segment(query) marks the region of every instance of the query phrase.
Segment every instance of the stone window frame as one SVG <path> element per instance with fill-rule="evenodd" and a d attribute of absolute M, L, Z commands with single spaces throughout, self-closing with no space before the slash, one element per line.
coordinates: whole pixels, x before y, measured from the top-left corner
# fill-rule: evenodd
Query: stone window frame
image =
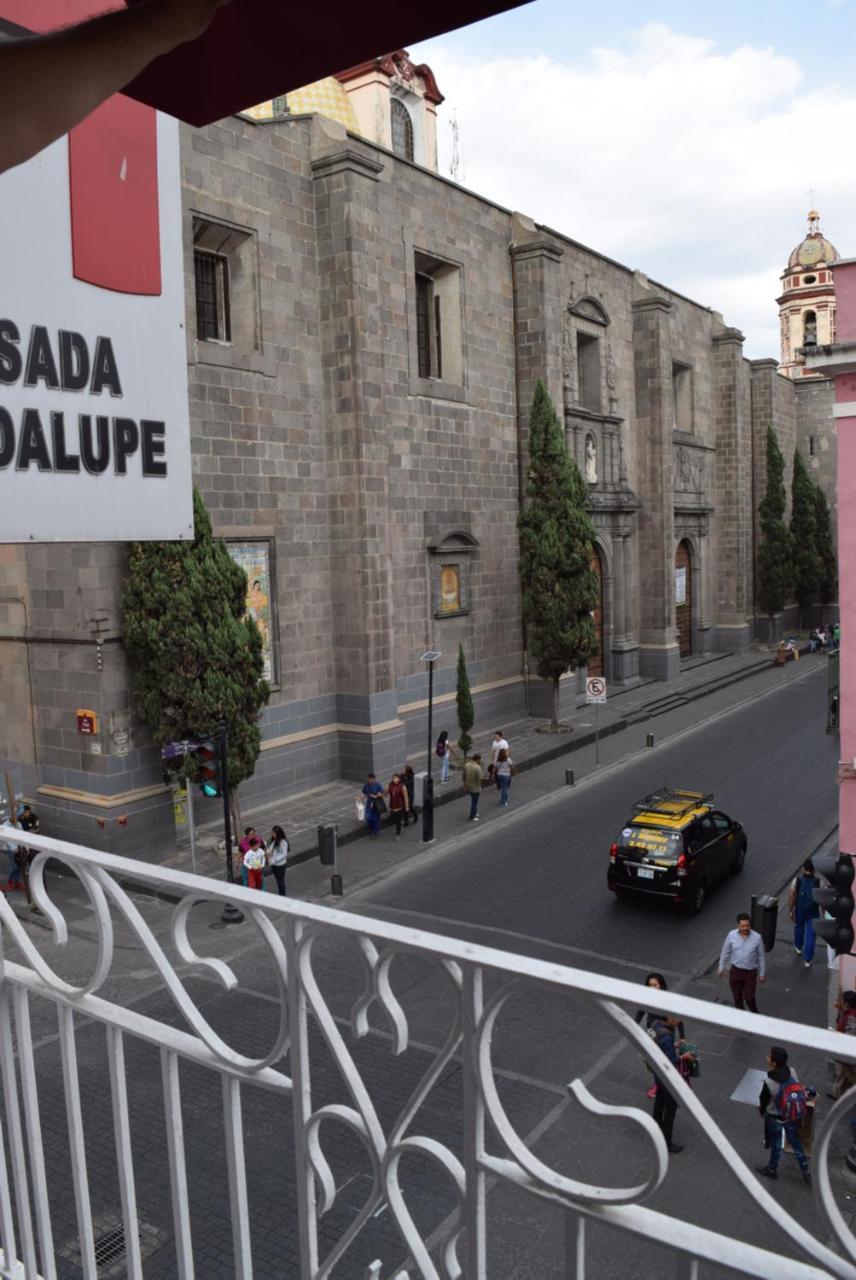
<path fill-rule="evenodd" d="M 196 364 L 217 366 L 275 376 L 273 352 L 265 352 L 262 331 L 261 268 L 259 238 L 256 229 L 245 225 L 238 218 L 228 216 L 233 210 L 190 209 L 188 213 L 190 224 L 188 265 L 195 283 L 195 259 L 198 252 L 224 260 L 224 276 L 228 283 L 229 339 L 198 338 L 195 287 L 188 309 L 188 335 L 192 342 L 190 357 Z"/>
<path fill-rule="evenodd" d="M 695 409 L 694 362 L 686 358 L 672 358 L 671 365 L 672 424 L 673 430 L 695 435 Z M 688 420 L 684 422 L 682 410 L 688 400 Z"/>
<path fill-rule="evenodd" d="M 605 416 L 604 404 L 609 403 L 610 384 L 608 374 L 610 359 L 608 336 L 611 319 L 605 306 L 599 299 L 586 293 L 576 297 L 567 304 L 567 315 L 570 319 L 567 339 L 571 349 L 566 351 L 566 359 L 570 359 L 571 385 L 571 408 L 598 418 Z M 580 347 L 597 342 L 597 408 L 592 404 L 585 404 L 582 398 L 582 372 L 580 360 Z"/>
<path fill-rule="evenodd" d="M 464 403 L 468 398 L 466 323 L 466 273 L 470 265 L 468 257 L 457 248 L 435 239 L 416 238 L 410 229 L 403 227 L 408 344 L 409 395 Z M 420 376 L 419 327 L 417 317 L 417 275 L 429 276 L 444 286 L 438 293 L 446 325 L 441 329 L 442 377 Z M 429 313 L 432 319 L 435 313 L 432 298 Z M 436 335 L 433 339 L 436 352 Z"/>
<path fill-rule="evenodd" d="M 577 401 L 579 406 L 591 413 L 600 414 L 603 410 L 603 364 L 600 335 L 591 333 L 577 326 L 575 333 L 575 354 L 577 374 Z"/>
<path fill-rule="evenodd" d="M 431 604 L 433 618 L 438 621 L 465 616 L 472 612 L 472 592 L 471 588 L 472 566 L 472 557 L 479 549 L 479 542 L 468 530 L 458 528 L 448 531 L 428 544 L 428 550 L 432 559 L 430 576 L 432 597 Z M 457 567 L 459 576 L 460 598 L 460 608 L 455 610 L 444 610 L 441 606 L 441 582 L 442 570 L 447 567 Z"/>

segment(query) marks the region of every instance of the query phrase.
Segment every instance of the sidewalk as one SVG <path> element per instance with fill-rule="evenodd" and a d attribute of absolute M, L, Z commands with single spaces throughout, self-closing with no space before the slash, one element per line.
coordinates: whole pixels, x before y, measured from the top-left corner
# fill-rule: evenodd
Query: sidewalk
<path fill-rule="evenodd" d="M 715 694 L 729 706 L 738 705 L 747 696 L 743 681 L 788 682 L 826 659 L 819 654 L 776 668 L 772 651 L 757 646 L 748 655 L 705 655 L 688 661 L 680 675 L 668 684 L 651 680 L 627 690 L 617 690 L 603 707 L 582 706 L 573 713 L 570 732 L 554 735 L 537 731 L 544 720 L 531 718 L 510 722 L 476 724 L 471 736 L 487 762 L 495 730 L 501 726 L 508 740 L 518 776 L 514 782 L 515 804 L 544 793 L 542 767 L 554 763 L 549 772 L 550 790 L 564 785 L 564 769 L 573 769 L 578 778 L 596 766 L 594 748 L 597 724 L 599 756 L 644 745 L 646 726 L 655 731 L 657 718 Z M 356 818 L 355 802 L 361 783 L 338 780 L 264 806 L 248 806 L 242 815 L 243 826 L 254 826 L 266 839 L 275 823 L 287 830 L 291 848 L 289 887 L 297 896 L 318 899 L 329 892 L 331 868 L 321 867 L 317 857 L 317 826 L 334 822 L 338 827 L 339 869 L 347 883 L 375 876 L 420 851 L 421 825 L 410 825 L 400 843 L 385 829 L 377 841 L 367 841 L 367 827 Z M 224 875 L 223 829 L 220 820 L 197 827 L 197 873 L 219 878 Z M 435 772 L 434 800 L 436 813 L 455 800 L 463 814 L 466 802 L 458 768 L 454 766 L 448 785 L 439 784 L 439 768 Z M 184 827 L 173 855 L 163 859 L 161 865 L 192 871 L 188 830 Z M 416 771 L 425 768 L 425 757 L 420 754 L 409 759 Z M 437 839 L 448 834 L 446 820 L 440 820 Z"/>

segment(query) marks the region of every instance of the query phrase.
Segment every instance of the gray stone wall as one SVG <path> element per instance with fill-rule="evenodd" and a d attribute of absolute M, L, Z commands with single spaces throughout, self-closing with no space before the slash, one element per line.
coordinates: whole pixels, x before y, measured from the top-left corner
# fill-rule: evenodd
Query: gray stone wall
<path fill-rule="evenodd" d="M 795 384 L 796 422 L 796 440 L 814 482 L 820 486 L 829 503 L 834 537 L 837 527 L 837 449 L 835 421 L 832 415 L 834 400 L 834 383 L 832 379 L 811 378 Z"/>
<path fill-rule="evenodd" d="M 743 335 L 735 329 L 724 328 L 714 336 L 715 360 L 714 392 L 716 444 L 713 498 L 716 516 L 715 602 L 716 613 L 715 648 L 748 651 L 752 637 L 752 445 L 751 390 L 748 366 L 742 355 Z"/>
<path fill-rule="evenodd" d="M 435 673 L 435 726 L 457 736 L 454 700 L 457 647 L 464 646 L 480 727 L 549 711 L 549 690 L 527 674 L 517 572 L 517 523 L 533 389 L 542 377 L 564 422 L 569 447 L 584 475 L 588 440 L 596 458 L 588 496 L 604 573 L 604 667 L 610 682 L 631 683 L 642 673 L 667 679 L 679 669 L 675 605 L 675 552 L 681 539 L 691 547 L 695 651 L 746 647 L 766 423 L 775 422 L 790 473 L 795 440 L 816 439 L 817 475 L 834 478 L 828 383 L 794 386 L 768 362 L 744 362 L 740 335 L 709 310 L 521 214 L 511 214 L 314 116 L 261 124 L 238 118 L 182 133 L 188 361 L 193 472 L 219 535 L 270 542 L 275 590 L 275 681 L 262 723 L 263 749 L 246 797 L 269 801 L 334 778 L 386 772 L 426 746 L 426 648 L 443 651 Z M 154 856 L 171 843 L 172 807 L 157 755 L 134 718 L 121 638 L 122 545 L 0 547 L 0 758 L 35 799 L 46 829 L 121 852 Z M 195 242 L 227 258 L 232 306 L 230 343 L 198 340 L 193 267 Z M 417 354 L 417 272 L 430 274 L 443 317 L 443 370 L 426 378 Z M 442 609 L 440 570 L 455 565 L 460 573 L 461 607 Z M 598 341 L 597 387 L 584 386 L 578 344 L 590 351 Z M 562 713 L 572 714 L 582 686 L 582 672 L 562 681 Z M 97 735 L 79 735 L 74 712 L 84 706 L 99 715 Z"/>

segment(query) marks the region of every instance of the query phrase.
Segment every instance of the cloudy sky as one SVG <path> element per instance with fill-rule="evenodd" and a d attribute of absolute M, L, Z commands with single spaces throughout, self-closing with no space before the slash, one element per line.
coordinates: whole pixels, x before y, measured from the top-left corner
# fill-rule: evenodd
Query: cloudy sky
<path fill-rule="evenodd" d="M 787 255 L 803 234 L 812 196 L 822 215 L 822 228 L 844 257 L 856 257 L 856 87 L 852 77 L 856 0 L 719 0 L 715 6 L 688 0 L 606 0 L 585 7 L 567 0 L 537 0 L 521 9 L 411 49 L 414 60 L 429 63 L 447 100 L 441 109 L 440 162 L 443 173 L 451 171 L 451 119 L 458 119 L 462 184 L 614 257 L 716 309 L 747 334 L 747 356 L 778 356 L 777 291 Z"/>

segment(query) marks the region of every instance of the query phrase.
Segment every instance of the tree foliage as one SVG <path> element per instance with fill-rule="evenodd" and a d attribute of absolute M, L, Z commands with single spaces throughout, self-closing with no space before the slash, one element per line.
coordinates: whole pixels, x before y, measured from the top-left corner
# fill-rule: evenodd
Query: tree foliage
<path fill-rule="evenodd" d="M 553 683 L 553 726 L 558 725 L 559 679 L 566 672 L 586 663 L 599 652 L 592 614 L 598 598 L 598 579 L 591 567 L 595 532 L 585 508 L 586 489 L 578 469 L 567 449 L 562 428 L 543 381 L 536 385 L 530 423 L 526 501 L 519 518 L 521 584 L 523 614 L 538 676 Z"/>
<path fill-rule="evenodd" d="M 158 747 L 170 741 L 207 737 L 216 731 L 220 718 L 226 720 L 229 750 L 229 783 L 233 787 L 252 775 L 261 745 L 257 717 L 270 694 L 263 678 L 262 640 L 256 622 L 246 615 L 247 574 L 233 561 L 223 540 L 213 536 L 209 517 L 198 491 L 194 490 L 195 540 L 132 543 L 128 574 L 123 594 L 124 644 L 132 669 L 134 699 L 144 722 Z"/>
<path fill-rule="evenodd" d="M 769 425 L 767 435 L 766 458 L 766 494 L 759 507 L 761 531 L 758 566 L 758 603 L 771 620 L 771 629 L 773 615 L 784 607 L 793 577 L 790 533 L 784 520 L 786 501 L 784 481 L 784 461 L 773 427 Z"/>
<path fill-rule="evenodd" d="M 794 455 L 794 463 L 792 483 L 792 503 L 790 529 L 793 563 L 793 588 L 801 612 L 808 609 L 815 603 L 818 594 L 821 566 L 817 543 L 816 504 L 816 488 L 807 470 L 801 454 L 797 449 Z"/>
<path fill-rule="evenodd" d="M 458 746 L 466 759 L 473 742 L 469 733 L 474 723 L 474 710 L 464 653 L 463 645 L 459 643 L 459 651 L 457 665 L 457 683 L 456 696 L 457 716 L 460 733 L 458 740 Z"/>
<path fill-rule="evenodd" d="M 832 534 L 829 506 L 825 495 L 819 486 L 814 487 L 815 517 L 815 542 L 819 566 L 818 579 L 818 593 L 822 605 L 836 601 L 838 586 L 838 571 L 836 551 Z"/>

